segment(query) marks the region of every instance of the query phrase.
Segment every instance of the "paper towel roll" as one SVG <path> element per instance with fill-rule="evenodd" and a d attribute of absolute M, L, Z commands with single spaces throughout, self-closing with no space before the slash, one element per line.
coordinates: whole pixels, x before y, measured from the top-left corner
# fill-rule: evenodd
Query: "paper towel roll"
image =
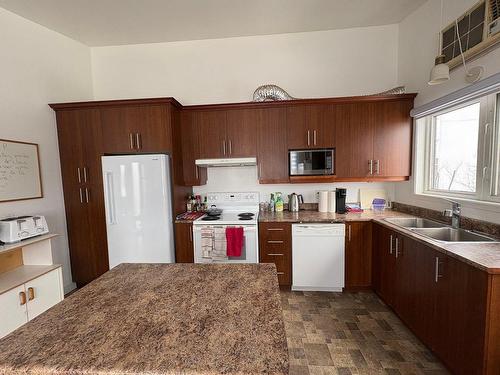
<path fill-rule="evenodd" d="M 328 212 L 328 191 L 319 191 L 318 195 L 319 195 L 318 211 L 321 212 Z"/>
<path fill-rule="evenodd" d="M 328 212 L 330 212 L 334 213 L 336 210 L 336 191 L 334 190 L 330 191 L 329 193 Z"/>

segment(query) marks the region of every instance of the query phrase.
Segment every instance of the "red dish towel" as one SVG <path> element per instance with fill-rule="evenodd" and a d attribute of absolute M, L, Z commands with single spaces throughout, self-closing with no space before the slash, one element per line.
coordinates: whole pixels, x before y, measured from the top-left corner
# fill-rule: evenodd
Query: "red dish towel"
<path fill-rule="evenodd" d="M 242 227 L 226 227 L 227 253 L 227 257 L 241 257 L 243 243 L 244 231 Z"/>

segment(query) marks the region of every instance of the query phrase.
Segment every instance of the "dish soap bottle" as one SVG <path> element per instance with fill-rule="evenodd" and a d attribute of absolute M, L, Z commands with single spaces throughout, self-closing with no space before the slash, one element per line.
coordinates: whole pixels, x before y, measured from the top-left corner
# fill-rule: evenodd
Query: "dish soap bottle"
<path fill-rule="evenodd" d="M 275 210 L 275 202 L 274 195 L 272 192 L 271 195 L 269 205 L 269 210 L 270 212 L 274 212 Z"/>
<path fill-rule="evenodd" d="M 275 207 L 276 212 L 282 212 L 284 207 L 284 204 L 283 199 L 281 195 L 281 192 L 276 192 L 276 204 L 275 202 L 276 209 Z"/>

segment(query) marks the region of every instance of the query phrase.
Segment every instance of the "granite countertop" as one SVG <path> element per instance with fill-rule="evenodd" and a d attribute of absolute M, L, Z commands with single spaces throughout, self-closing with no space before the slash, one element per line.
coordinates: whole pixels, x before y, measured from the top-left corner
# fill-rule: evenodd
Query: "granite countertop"
<path fill-rule="evenodd" d="M 380 212 L 375 212 L 371 210 L 366 210 L 361 213 L 349 213 L 345 214 L 327 213 L 306 210 L 297 212 L 263 213 L 259 213 L 259 222 L 279 222 L 302 223 L 339 223 L 353 221 L 373 221 L 383 225 L 393 230 L 398 231 L 435 249 L 436 250 L 460 260 L 491 274 L 500 274 L 500 242 L 487 243 L 483 242 L 479 243 L 470 242 L 454 243 L 445 243 L 433 240 L 429 238 L 397 225 L 388 222 L 384 220 L 385 218 L 396 217 L 415 217 L 411 215 L 397 211 L 387 209 Z"/>
<path fill-rule="evenodd" d="M 36 318 L 0 340 L 0 374 L 204 374 L 288 374 L 288 354 L 276 270 L 274 264 L 208 264 L 121 264 Z"/>

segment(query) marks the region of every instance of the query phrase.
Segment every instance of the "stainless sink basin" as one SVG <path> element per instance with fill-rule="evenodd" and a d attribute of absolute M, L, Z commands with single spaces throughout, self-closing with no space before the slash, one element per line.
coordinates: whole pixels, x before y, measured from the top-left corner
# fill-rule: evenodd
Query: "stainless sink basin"
<path fill-rule="evenodd" d="M 387 218 L 385 219 L 387 222 L 407 228 L 440 228 L 447 227 L 446 224 L 422 218 L 412 217 L 406 218 Z"/>
<path fill-rule="evenodd" d="M 411 230 L 416 233 L 421 234 L 435 240 L 443 242 L 496 242 L 496 240 L 489 237 L 462 229 L 456 229 L 449 227 L 443 227 L 441 228 L 412 228 Z"/>

